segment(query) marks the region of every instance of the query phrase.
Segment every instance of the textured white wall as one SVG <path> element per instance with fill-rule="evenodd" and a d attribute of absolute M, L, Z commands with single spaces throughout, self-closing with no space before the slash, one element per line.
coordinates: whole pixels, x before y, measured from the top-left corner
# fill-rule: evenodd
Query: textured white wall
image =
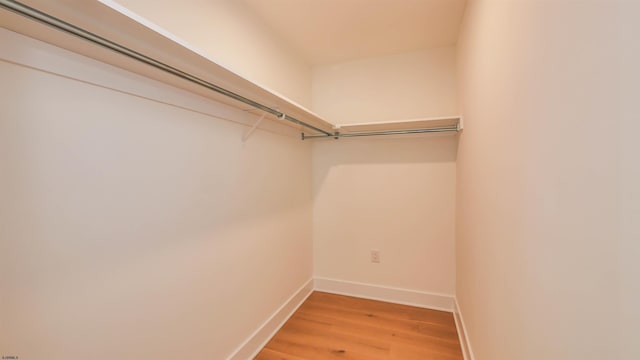
<path fill-rule="evenodd" d="M 192 0 L 170 1 L 126 0 L 115 0 L 121 5 L 162 27 L 207 54 L 218 63 L 252 81 L 277 92 L 307 108 L 311 108 L 311 67 L 284 42 L 277 37 L 268 26 L 241 1 L 227 0 Z"/>
<path fill-rule="evenodd" d="M 92 61 L 2 32 L 3 54 L 24 56 L 36 62 L 64 64 L 65 75 L 114 87 L 117 91 L 54 75 L 0 60 L 0 220 L 0 353 L 35 360 L 90 359 L 224 359 L 312 276 L 310 145 L 298 138 L 258 130 L 244 145 L 240 140 L 247 127 L 203 114 L 212 113 L 241 121 L 247 114 Z M 164 101 L 149 100 L 120 92 L 130 91 Z M 198 111 L 191 111 L 162 103 L 167 101 Z"/>
<path fill-rule="evenodd" d="M 457 297 L 468 329 L 476 360 L 545 359 L 627 359 L 638 359 L 638 278 L 640 274 L 638 236 L 638 182 L 637 105 L 630 99 L 637 96 L 639 51 L 637 44 L 640 3 L 631 1 L 507 1 L 479 0 L 468 4 L 458 50 L 462 113 L 466 121 L 458 152 L 457 223 Z"/>
<path fill-rule="evenodd" d="M 458 114 L 456 87 L 456 51 L 454 47 L 445 47 L 420 51 L 366 59 L 343 63 L 313 67 L 313 83 L 312 92 L 314 112 L 335 124 L 399 120 L 429 117 L 449 116 Z"/>
<path fill-rule="evenodd" d="M 320 277 L 448 295 L 453 295 L 455 280 L 454 215 L 456 170 L 455 165 L 457 140 L 454 136 L 385 139 L 379 138 L 365 138 L 319 141 L 313 144 L 313 187 L 314 195 L 313 222 L 315 275 Z M 370 252 L 374 248 L 381 252 L 381 264 L 370 263 Z"/>

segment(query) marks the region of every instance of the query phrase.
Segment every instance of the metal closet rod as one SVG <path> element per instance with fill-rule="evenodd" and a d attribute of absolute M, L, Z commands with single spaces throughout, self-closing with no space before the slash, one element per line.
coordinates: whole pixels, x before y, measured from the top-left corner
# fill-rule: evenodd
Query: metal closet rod
<path fill-rule="evenodd" d="M 88 31 L 38 10 L 18 2 L 10 0 L 0 0 L 1 7 L 20 15 L 44 24 L 59 30 L 78 37 L 100 46 L 108 49 L 188 81 L 248 105 L 252 107 L 274 115 L 279 119 L 286 120 L 321 133 L 326 135 L 316 135 L 322 137 L 333 136 L 333 134 L 265 105 L 228 90 L 167 64 Z"/>
<path fill-rule="evenodd" d="M 401 130 L 379 131 L 364 132 L 342 133 L 337 132 L 333 135 L 331 137 L 338 139 L 342 137 L 352 137 L 373 136 L 396 135 L 415 134 L 426 133 L 449 132 L 457 132 L 460 130 L 457 125 L 450 127 L 445 127 L 431 128 L 419 129 Z M 302 132 L 302 140 L 308 139 L 321 138 L 328 138 L 324 135 L 306 135 Z"/>

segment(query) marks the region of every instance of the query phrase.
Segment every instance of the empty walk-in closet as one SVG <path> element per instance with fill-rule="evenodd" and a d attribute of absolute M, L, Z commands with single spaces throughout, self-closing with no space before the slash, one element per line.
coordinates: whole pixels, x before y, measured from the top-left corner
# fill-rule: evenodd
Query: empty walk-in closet
<path fill-rule="evenodd" d="M 4 359 L 36 360 L 127 359 L 268 360 L 272 359 L 449 360 L 631 360 L 640 358 L 640 173 L 637 104 L 640 93 L 640 1 L 630 0 L 35 0 L 0 0 L 0 356 Z"/>

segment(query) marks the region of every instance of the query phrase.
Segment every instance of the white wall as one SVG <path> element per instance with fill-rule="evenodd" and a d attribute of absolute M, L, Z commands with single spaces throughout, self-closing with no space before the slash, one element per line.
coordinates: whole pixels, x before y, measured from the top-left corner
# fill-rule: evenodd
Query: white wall
<path fill-rule="evenodd" d="M 311 67 L 284 42 L 277 37 L 249 7 L 241 1 L 227 0 L 192 0 L 172 1 L 116 0 L 116 2 L 174 34 L 207 54 L 218 63 L 252 81 L 281 94 L 307 108 L 311 108 Z"/>
<path fill-rule="evenodd" d="M 455 47 L 444 47 L 420 51 L 366 59 L 343 63 L 313 67 L 313 80 L 312 95 L 314 112 L 335 124 L 357 123 L 458 115 L 455 68 L 456 54 Z"/>
<path fill-rule="evenodd" d="M 620 125 L 617 130 L 620 157 L 618 159 L 618 207 L 620 219 L 619 235 L 620 245 L 618 249 L 619 261 L 619 288 L 617 309 L 619 309 L 619 359 L 640 359 L 640 306 L 640 280 L 640 266 L 637 261 L 640 257 L 640 189 L 640 163 L 637 156 L 639 148 L 638 139 L 640 132 L 640 124 L 637 113 L 637 102 L 640 91 L 640 70 L 637 65 L 640 60 L 640 42 L 635 41 L 635 35 L 638 31 L 638 20 L 640 16 L 640 4 L 632 6 L 628 2 L 616 16 L 616 23 L 619 28 L 618 38 L 625 39 L 616 59 L 617 63 L 617 78 L 619 82 L 616 92 L 620 97 L 619 114 Z"/>
<path fill-rule="evenodd" d="M 314 202 L 313 208 L 314 270 L 317 277 L 447 295 L 454 295 L 455 271 L 454 226 L 456 138 L 452 136 L 385 139 L 379 138 L 366 138 L 317 141 L 313 146 L 313 180 Z M 371 249 L 380 250 L 381 261 L 378 265 L 369 261 Z"/>
<path fill-rule="evenodd" d="M 480 0 L 469 2 L 459 45 L 459 71 L 462 111 L 466 123 L 458 151 L 457 224 L 457 296 L 477 360 L 538 359 L 638 359 L 638 350 L 638 253 L 638 174 L 637 107 L 630 99 L 638 95 L 638 3 L 617 1 L 512 1 Z"/>
<path fill-rule="evenodd" d="M 313 145 L 314 217 L 314 270 L 317 277 L 372 285 L 379 287 L 405 289 L 418 292 L 450 296 L 454 294 L 455 275 L 454 222 L 456 137 L 403 137 L 393 139 L 365 138 L 318 141 Z M 455 65 L 455 48 L 448 47 L 329 65 L 316 66 L 313 70 L 313 110 L 328 121 L 340 124 L 395 120 L 453 115 L 457 113 Z M 398 297 L 385 299 L 418 303 L 422 305 L 449 308 L 427 298 L 423 303 L 404 299 L 399 293 Z M 370 263 L 371 249 L 381 250 L 381 264 Z M 355 294 L 382 297 L 395 295 L 374 290 Z M 354 286 L 344 285 L 352 291 L 357 291 Z"/>
<path fill-rule="evenodd" d="M 0 199 L 0 354 L 35 360 L 80 359 L 224 359 L 312 276 L 310 145 L 297 138 L 259 130 L 244 145 L 240 139 L 248 128 L 219 118 L 242 121 L 246 114 L 87 59 L 22 38 L 5 30 L 2 34 L 2 58 L 24 58 L 30 65 L 61 72 L 64 77 L 0 60 Z"/>

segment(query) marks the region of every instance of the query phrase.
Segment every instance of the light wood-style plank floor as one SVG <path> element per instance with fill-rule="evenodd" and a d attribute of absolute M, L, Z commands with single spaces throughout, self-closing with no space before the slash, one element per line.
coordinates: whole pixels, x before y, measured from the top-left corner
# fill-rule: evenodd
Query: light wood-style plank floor
<path fill-rule="evenodd" d="M 461 349 L 452 313 L 319 292 L 314 292 L 294 314 L 258 355 L 255 360 L 313 360 L 336 359 L 381 360 L 463 360 Z"/>

